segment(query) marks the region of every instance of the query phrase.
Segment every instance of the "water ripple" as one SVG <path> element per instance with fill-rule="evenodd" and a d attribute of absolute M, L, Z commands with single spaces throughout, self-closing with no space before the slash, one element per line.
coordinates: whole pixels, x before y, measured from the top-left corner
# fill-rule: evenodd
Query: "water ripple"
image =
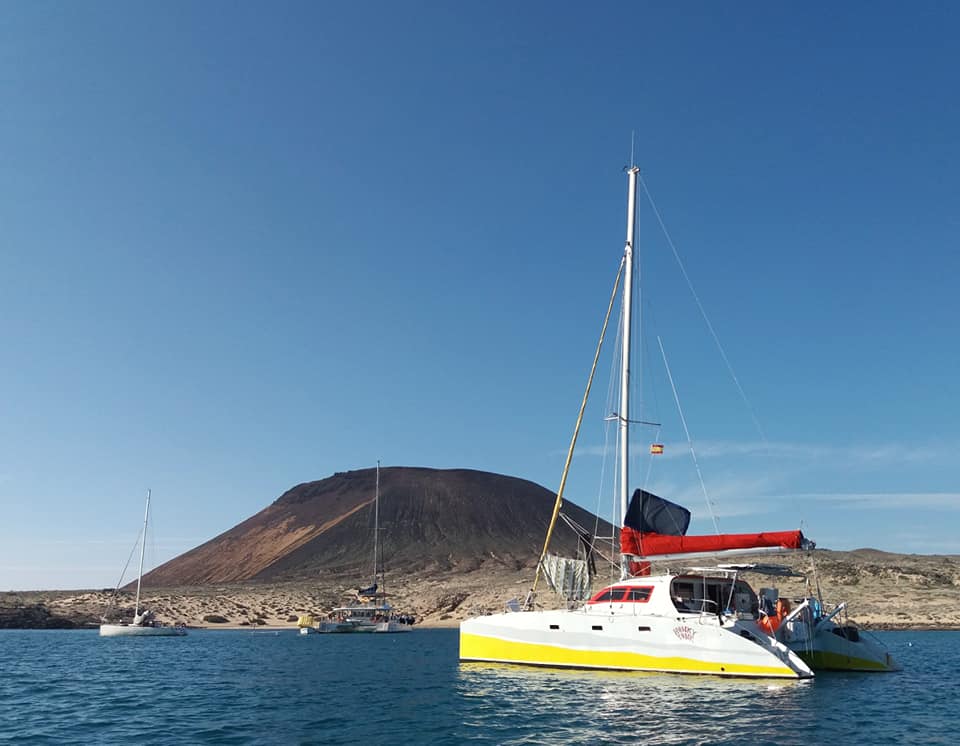
<path fill-rule="evenodd" d="M 955 705 L 959 695 L 960 633 L 887 633 L 882 637 L 906 668 L 901 674 L 825 674 L 813 681 L 781 682 L 528 668 L 458 663 L 455 630 L 419 630 L 407 635 L 300 636 L 292 632 L 193 632 L 185 638 L 101 638 L 91 631 L 0 631 L 0 743 L 301 744 L 637 744 L 805 744 L 856 739 L 870 744 L 953 744 L 960 724 Z"/>

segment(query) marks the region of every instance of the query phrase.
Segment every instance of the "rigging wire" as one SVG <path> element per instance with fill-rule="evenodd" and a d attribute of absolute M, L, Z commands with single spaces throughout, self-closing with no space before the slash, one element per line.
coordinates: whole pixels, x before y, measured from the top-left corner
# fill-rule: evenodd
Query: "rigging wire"
<path fill-rule="evenodd" d="M 594 535 L 596 536 L 599 530 L 599 523 L 602 506 L 610 449 L 612 418 L 606 415 L 602 421 L 603 443 L 601 457 L 601 465 L 595 506 L 595 524 Z M 610 371 L 607 377 L 607 391 L 604 408 L 605 413 L 612 413 L 617 382 L 613 370 L 620 355 L 620 344 L 622 325 L 622 307 L 620 317 L 616 326 L 617 332 L 612 349 L 613 353 L 610 357 Z M 614 473 L 617 473 L 617 457 L 618 451 L 615 440 L 614 451 Z M 616 518 L 615 511 L 611 511 L 611 524 L 615 526 Z"/>
<path fill-rule="evenodd" d="M 651 420 L 660 421 L 659 413 L 660 409 L 659 394 L 657 386 L 657 376 L 650 375 L 646 377 L 651 389 L 651 396 L 653 403 Z M 647 467 L 642 486 L 644 490 L 648 488 L 655 460 L 650 453 L 646 457 Z M 647 323 L 655 329 L 657 328 L 656 318 L 652 305 L 647 301 L 646 318 L 651 320 Z M 649 349 L 649 335 L 644 335 L 642 339 L 644 353 L 647 359 L 652 359 Z M 657 425 L 652 443 L 659 443 L 663 425 Z M 641 404 L 645 403 L 642 390 L 640 396 Z M 652 410 L 648 406 L 647 411 Z"/>
<path fill-rule="evenodd" d="M 731 378 L 751 418 L 765 449 L 769 454 L 770 444 L 759 418 L 736 374 L 724 348 L 693 285 L 684 263 L 679 253 L 642 175 L 638 175 L 639 181 L 660 227 L 678 265 L 682 275 Z"/>
<path fill-rule="evenodd" d="M 649 484 L 654 459 L 648 456 L 647 461 L 647 467 L 645 475 L 644 474 L 643 489 L 646 491 Z M 655 443 L 659 442 L 660 439 L 661 427 L 657 427 L 655 433 L 653 441 Z"/>
<path fill-rule="evenodd" d="M 536 588 L 542 571 L 543 562 L 548 550 L 550 541 L 562 504 L 563 493 L 583 417 L 609 321 L 625 265 L 625 260 L 621 260 L 597 345 L 589 377 L 568 451 L 553 511 L 541 555 L 537 567 L 533 584 L 527 598 L 527 608 L 531 607 L 534 601 Z"/>
<path fill-rule="evenodd" d="M 677 408 L 687 439 L 704 498 L 715 530 L 718 535 L 720 533 L 717 520 L 713 510 L 711 502 L 707 493 L 701 470 L 697 459 L 694 446 L 680 402 L 677 390 L 672 375 L 661 338 L 658 335 L 657 339 L 667 374 L 673 393 Z"/>
<path fill-rule="evenodd" d="M 137 539 L 132 547 L 127 560 L 122 570 L 110 600 L 110 606 L 115 602 L 122 584 L 128 568 L 137 549 L 140 545 L 141 540 L 145 541 L 146 538 L 143 534 L 142 528 L 138 533 Z M 109 608 L 104 612 L 105 613 L 109 612 Z"/>
<path fill-rule="evenodd" d="M 769 446 L 766 435 L 753 407 L 747 397 L 722 344 L 691 281 L 684 264 L 647 186 L 643 178 L 639 177 L 640 182 L 650 204 L 654 214 L 678 265 L 686 283 L 693 297 L 702 317 L 741 398 L 747 408 L 764 446 Z"/>
<path fill-rule="evenodd" d="M 596 503 L 598 517 L 601 510 L 606 486 L 607 472 L 606 467 L 609 461 L 611 434 L 613 430 L 613 457 L 611 491 L 610 521 L 611 527 L 610 548 L 611 554 L 617 554 L 617 546 L 616 527 L 622 523 L 618 518 L 619 512 L 619 505 L 616 495 L 616 484 L 620 461 L 620 429 L 616 426 L 616 419 L 613 415 L 616 401 L 619 395 L 618 364 L 622 354 L 623 307 L 621 304 L 616 328 L 616 335 L 612 350 L 609 372 L 607 377 L 608 387 L 604 412 L 609 413 L 604 419 L 604 451 Z M 611 583 L 619 577 L 619 560 L 608 564 L 609 575 L 608 579 Z"/>
<path fill-rule="evenodd" d="M 620 446 L 621 432 L 617 420 L 619 413 L 620 384 L 619 380 L 623 343 L 623 320 L 624 310 L 621 304 L 617 327 L 616 343 L 610 361 L 609 390 L 606 422 L 608 427 L 613 429 L 614 453 L 613 475 L 611 482 L 611 518 L 613 526 L 622 525 L 617 494 L 617 487 L 620 471 L 621 450 Z"/>

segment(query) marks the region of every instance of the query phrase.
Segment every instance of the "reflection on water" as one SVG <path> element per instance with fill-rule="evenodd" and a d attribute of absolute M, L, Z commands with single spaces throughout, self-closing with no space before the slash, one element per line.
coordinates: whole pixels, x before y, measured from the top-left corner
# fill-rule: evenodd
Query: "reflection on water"
<path fill-rule="evenodd" d="M 498 734 L 502 743 L 641 743 L 672 744 L 744 742 L 786 742 L 776 734 L 787 721 L 795 728 L 803 714 L 803 693 L 813 686 L 812 680 L 763 680 L 648 673 L 555 669 L 464 662 L 457 673 L 457 689 L 465 704 L 464 726 Z M 556 723 L 544 719 L 544 713 L 556 713 Z"/>
<path fill-rule="evenodd" d="M 460 740 L 514 744 L 803 744 L 850 742 L 870 744 L 957 744 L 960 718 L 956 703 L 960 697 L 960 632 L 889 632 L 878 635 L 904 667 L 901 673 L 821 673 L 813 680 L 760 680 L 662 674 L 554 669 L 473 663 L 459 665 L 454 684 L 463 726 Z"/>
<path fill-rule="evenodd" d="M 99 638 L 94 631 L 0 631 L 0 743 L 149 743 L 153 746 L 192 744 L 374 746 L 384 744 L 459 746 L 514 744 L 823 744 L 956 744 L 960 721 L 956 703 L 960 698 L 960 633 L 883 633 L 882 639 L 904 666 L 902 674 L 822 674 L 811 682 L 536 668 L 459 662 L 457 630 L 419 630 L 403 635 L 298 635 L 294 629 L 275 635 L 223 631 L 194 633 L 183 638 Z"/>

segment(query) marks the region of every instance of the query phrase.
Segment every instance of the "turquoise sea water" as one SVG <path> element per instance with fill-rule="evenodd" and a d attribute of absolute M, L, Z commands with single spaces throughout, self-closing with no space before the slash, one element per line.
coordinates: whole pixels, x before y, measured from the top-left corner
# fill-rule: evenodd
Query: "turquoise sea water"
<path fill-rule="evenodd" d="M 292 631 L 194 631 L 185 638 L 100 638 L 95 631 L 0 631 L 0 743 L 233 744 L 734 744 L 816 744 L 830 742 L 960 744 L 960 632 L 902 632 L 877 634 L 906 668 L 896 674 L 823 674 L 813 681 L 787 682 L 555 670 L 457 663 L 457 630 L 421 630 L 399 635 L 299 635 Z"/>

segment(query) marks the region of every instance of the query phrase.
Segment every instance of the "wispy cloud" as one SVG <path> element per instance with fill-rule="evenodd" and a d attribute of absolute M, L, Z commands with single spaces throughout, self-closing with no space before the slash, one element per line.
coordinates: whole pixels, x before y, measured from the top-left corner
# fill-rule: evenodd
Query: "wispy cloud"
<path fill-rule="evenodd" d="M 913 552 L 925 554 L 933 553 L 938 554 L 960 554 L 960 539 L 940 537 L 931 537 L 928 533 L 904 532 L 895 532 L 891 538 L 900 552 Z"/>
<path fill-rule="evenodd" d="M 808 443 L 749 441 L 694 441 L 694 448 L 698 458 L 713 459 L 756 455 L 800 460 L 837 461 L 865 464 L 878 463 L 929 463 L 955 460 L 960 445 L 943 443 L 909 443 L 836 445 L 825 443 Z M 665 444 L 664 453 L 656 458 L 667 460 L 691 457 L 689 443 L 677 441 Z M 612 455 L 614 446 L 591 445 L 577 448 L 576 454 L 580 456 L 595 456 Z"/>
<path fill-rule="evenodd" d="M 702 489 L 698 483 L 688 483 L 681 487 L 674 486 L 658 482 L 652 484 L 649 489 L 689 508 L 697 515 L 707 516 L 711 513 L 719 519 L 767 513 L 776 508 L 776 501 L 769 497 L 775 485 L 772 479 L 765 475 L 752 475 L 748 477 L 738 476 L 729 476 L 712 479 L 707 487 L 707 496 L 709 500 L 709 509 Z"/>
<path fill-rule="evenodd" d="M 931 509 L 960 511 L 960 493 L 938 492 L 921 493 L 917 492 L 899 492 L 897 493 L 820 493 L 785 495 L 779 499 L 798 500 L 810 500 L 884 509 Z"/>

